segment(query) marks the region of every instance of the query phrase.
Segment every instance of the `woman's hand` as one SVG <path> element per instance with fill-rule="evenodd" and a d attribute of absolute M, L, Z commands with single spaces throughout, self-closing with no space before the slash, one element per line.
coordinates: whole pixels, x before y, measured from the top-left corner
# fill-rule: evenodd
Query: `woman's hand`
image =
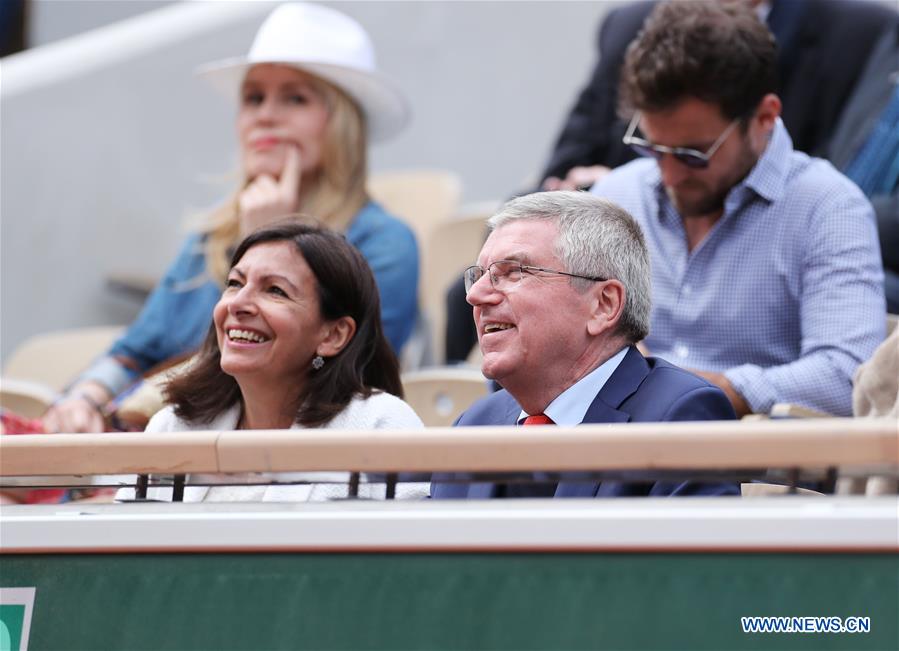
<path fill-rule="evenodd" d="M 46 433 L 96 433 L 105 432 L 106 422 L 101 406 L 106 404 L 111 397 L 108 391 L 101 385 L 92 381 L 80 383 L 47 411 L 42 420 Z"/>
<path fill-rule="evenodd" d="M 238 200 L 241 238 L 257 229 L 297 211 L 299 204 L 299 197 L 301 173 L 299 148 L 288 144 L 284 168 L 278 181 L 270 175 L 264 174 L 257 176 L 240 194 Z"/>

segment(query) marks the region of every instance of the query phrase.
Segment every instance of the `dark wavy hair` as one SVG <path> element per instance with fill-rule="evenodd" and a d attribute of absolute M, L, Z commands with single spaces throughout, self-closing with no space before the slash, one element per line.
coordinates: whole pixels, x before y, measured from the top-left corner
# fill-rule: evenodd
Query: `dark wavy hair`
<path fill-rule="evenodd" d="M 620 113 L 627 118 L 634 110 L 649 111 L 669 110 L 688 97 L 717 105 L 727 120 L 742 118 L 746 122 L 766 94 L 777 92 L 777 48 L 774 36 L 745 1 L 678 0 L 661 3 L 652 11 L 639 35 L 628 48 L 620 82 Z"/>
<path fill-rule="evenodd" d="M 376 389 L 402 397 L 398 360 L 382 331 L 379 293 L 371 269 L 361 253 L 342 236 L 319 225 L 291 221 L 279 223 L 253 232 L 240 243 L 232 256 L 230 266 L 234 267 L 249 249 L 259 244 L 284 241 L 292 242 L 315 276 L 322 318 L 329 321 L 350 315 L 355 321 L 356 331 L 350 341 L 337 355 L 328 358 L 320 370 L 309 370 L 305 382 L 305 390 L 295 398 L 298 406 L 295 422 L 308 427 L 323 426 L 344 409 L 355 395 L 370 396 Z M 235 379 L 220 368 L 221 355 L 213 323 L 195 362 L 187 372 L 171 380 L 165 387 L 166 400 L 173 405 L 177 416 L 191 422 L 210 423 L 217 415 L 241 401 L 240 389 Z"/>

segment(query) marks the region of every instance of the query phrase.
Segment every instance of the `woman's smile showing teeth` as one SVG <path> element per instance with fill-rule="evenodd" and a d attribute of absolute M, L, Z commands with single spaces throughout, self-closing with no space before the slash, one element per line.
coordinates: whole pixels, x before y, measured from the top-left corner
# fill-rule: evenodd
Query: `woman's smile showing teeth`
<path fill-rule="evenodd" d="M 254 331 L 238 329 L 229 329 L 227 332 L 229 340 L 238 343 L 263 343 L 269 340 L 268 338 Z"/>
<path fill-rule="evenodd" d="M 214 326 L 221 353 L 220 368 L 243 386 L 244 381 L 293 381 L 317 370 L 311 366 L 328 332 L 318 298 L 318 281 L 293 240 L 254 243 L 230 270 L 226 286 L 214 311 Z"/>

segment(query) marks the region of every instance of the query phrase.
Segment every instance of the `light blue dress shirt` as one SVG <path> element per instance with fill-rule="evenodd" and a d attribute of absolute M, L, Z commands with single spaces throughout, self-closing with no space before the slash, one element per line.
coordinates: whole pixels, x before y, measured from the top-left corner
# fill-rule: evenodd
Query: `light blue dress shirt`
<path fill-rule="evenodd" d="M 188 238 L 177 257 L 148 299 L 137 319 L 105 355 L 97 359 L 77 380 L 96 380 L 117 395 L 139 378 L 140 374 L 162 362 L 197 349 L 205 337 L 211 324 L 213 308 L 221 296 L 222 288 L 207 274 L 202 237 L 195 234 Z M 410 336 L 416 319 L 419 270 L 419 259 L 416 241 L 411 229 L 402 221 L 386 213 L 380 205 L 370 202 L 362 209 L 349 226 L 346 237 L 364 256 L 373 272 L 381 296 L 381 315 L 385 335 L 395 351 L 399 351 Z M 132 360 L 136 368 L 126 367 L 117 360 L 117 355 Z"/>
<path fill-rule="evenodd" d="M 551 419 L 556 426 L 574 426 L 582 423 L 587 411 L 605 384 L 618 367 L 628 351 L 628 347 L 624 348 L 563 392 L 550 403 L 543 413 Z M 518 420 L 519 425 L 529 414 L 522 411 Z"/>
<path fill-rule="evenodd" d="M 873 210 L 859 188 L 825 161 L 794 151 L 788 134 L 779 119 L 766 149 L 746 178 L 731 189 L 726 198 L 723 215 L 696 249 L 689 251 L 683 221 L 664 191 L 657 163 L 650 159 L 639 159 L 614 170 L 590 190 L 619 204 L 638 220 L 646 237 L 652 264 L 653 304 L 650 335 L 645 339 L 650 353 L 685 367 L 723 373 L 755 412 L 767 412 L 777 402 L 790 402 L 838 415 L 851 415 L 852 374 L 885 337 L 885 307 L 882 270 Z"/>

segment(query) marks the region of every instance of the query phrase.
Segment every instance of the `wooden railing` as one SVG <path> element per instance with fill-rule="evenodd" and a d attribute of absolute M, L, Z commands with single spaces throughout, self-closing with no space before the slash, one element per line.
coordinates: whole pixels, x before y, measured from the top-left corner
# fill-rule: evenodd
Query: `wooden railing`
<path fill-rule="evenodd" d="M 418 471 L 482 471 L 663 470 L 687 469 L 873 467 L 895 474 L 899 465 L 899 423 L 890 419 L 830 419 L 814 420 L 738 422 L 648 423 L 535 428 L 489 427 L 423 429 L 411 431 L 356 431 L 322 430 L 77 434 L 0 436 L 0 475 L 8 477 L 43 475 L 77 475 L 151 473 L 171 474 L 347 470 L 367 472 Z"/>

